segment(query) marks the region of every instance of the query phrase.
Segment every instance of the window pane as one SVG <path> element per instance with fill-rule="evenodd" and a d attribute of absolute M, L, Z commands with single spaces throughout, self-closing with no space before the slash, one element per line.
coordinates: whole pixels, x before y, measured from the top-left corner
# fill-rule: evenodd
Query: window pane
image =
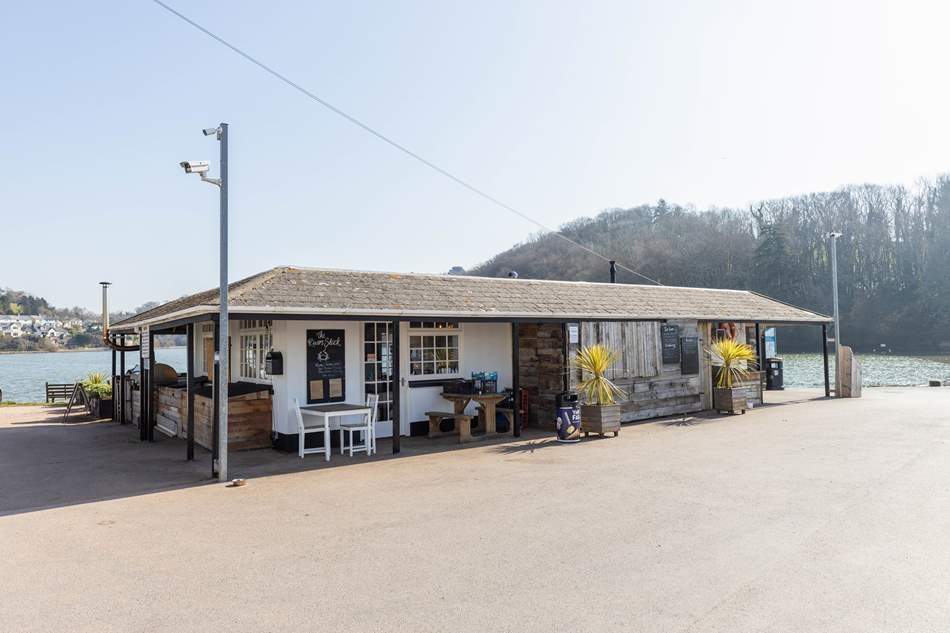
<path fill-rule="evenodd" d="M 410 336 L 410 348 L 417 348 L 422 346 L 422 336 Z"/>
<path fill-rule="evenodd" d="M 424 336 L 423 339 L 423 347 L 428 348 L 434 347 L 434 336 Z"/>
<path fill-rule="evenodd" d="M 458 360 L 458 350 L 456 349 L 449 349 L 448 352 L 448 360 L 450 360 L 454 361 Z"/>
<path fill-rule="evenodd" d="M 423 352 L 423 361 L 435 361 L 435 354 L 434 350 L 429 349 L 425 349 Z"/>
<path fill-rule="evenodd" d="M 458 346 L 459 339 L 458 335 L 451 335 L 447 337 L 447 344 L 449 347 L 453 347 L 457 348 Z"/>
<path fill-rule="evenodd" d="M 364 341 L 371 341 L 375 340 L 375 324 L 370 322 L 364 324 Z"/>
<path fill-rule="evenodd" d="M 412 349 L 410 352 L 410 361 L 422 361 L 422 349 Z"/>
<path fill-rule="evenodd" d="M 435 346 L 438 347 L 445 347 L 447 338 L 446 336 L 436 336 L 435 339 Z"/>
<path fill-rule="evenodd" d="M 367 363 L 365 366 L 365 381 L 372 381 L 376 379 L 376 370 L 375 372 L 376 367 L 375 363 Z"/>
<path fill-rule="evenodd" d="M 423 363 L 423 368 L 424 374 L 434 374 L 435 372 L 434 363 L 432 362 L 427 362 Z"/>
<path fill-rule="evenodd" d="M 411 375 L 422 375 L 422 367 L 421 363 L 410 363 L 410 371 Z"/>

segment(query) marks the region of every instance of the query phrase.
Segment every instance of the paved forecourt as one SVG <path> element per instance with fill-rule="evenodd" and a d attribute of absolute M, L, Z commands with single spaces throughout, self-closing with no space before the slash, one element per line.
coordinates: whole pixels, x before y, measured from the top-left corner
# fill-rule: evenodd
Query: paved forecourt
<path fill-rule="evenodd" d="M 131 430 L 107 423 L 62 426 L 40 410 L 0 410 L 0 621 L 8 631 L 411 631 L 938 631 L 950 629 L 950 494 L 950 389 L 867 389 L 861 400 L 810 400 L 811 394 L 787 392 L 788 405 L 763 407 L 742 416 L 675 418 L 623 428 L 620 436 L 561 446 L 542 436 L 371 461 L 335 457 L 330 468 L 315 465 L 301 471 L 252 477 L 242 489 L 205 483 L 207 463 L 185 464 L 176 444 L 140 445 Z M 247 472 L 276 472 L 297 458 L 275 454 L 268 469 Z"/>

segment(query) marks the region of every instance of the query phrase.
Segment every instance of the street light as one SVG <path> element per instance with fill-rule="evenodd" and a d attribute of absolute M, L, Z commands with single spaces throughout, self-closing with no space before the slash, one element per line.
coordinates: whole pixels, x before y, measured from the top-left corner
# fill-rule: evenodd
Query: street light
<path fill-rule="evenodd" d="M 215 379 L 218 396 L 218 452 L 217 475 L 219 480 L 227 480 L 228 395 L 229 356 L 228 307 L 228 123 L 220 123 L 218 127 L 202 129 L 204 136 L 215 135 L 220 147 L 220 178 L 211 178 L 206 175 L 210 167 L 209 161 L 184 161 L 180 163 L 185 172 L 198 174 L 202 181 L 218 186 L 220 193 L 220 221 L 219 316 L 218 331 L 219 337 L 217 354 L 218 370 Z"/>
<path fill-rule="evenodd" d="M 839 363 L 839 348 L 841 336 L 840 329 L 840 321 L 838 291 L 837 258 L 836 251 L 836 246 L 837 238 L 841 237 L 843 233 L 837 232 L 828 232 L 827 237 L 831 239 L 832 281 L 833 303 L 834 332 L 835 370 L 835 396 L 840 398 L 840 389 L 841 385 Z"/>

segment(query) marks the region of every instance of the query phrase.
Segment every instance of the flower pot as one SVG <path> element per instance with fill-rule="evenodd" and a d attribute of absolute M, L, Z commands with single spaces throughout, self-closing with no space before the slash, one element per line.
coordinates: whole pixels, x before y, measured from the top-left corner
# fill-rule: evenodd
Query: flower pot
<path fill-rule="evenodd" d="M 713 391 L 713 400 L 714 408 L 720 413 L 724 412 L 735 413 L 739 412 L 744 414 L 747 407 L 747 400 L 745 395 L 742 395 L 740 390 L 735 388 L 722 388 L 716 387 Z"/>
<path fill-rule="evenodd" d="M 621 406 L 617 404 L 612 405 L 582 405 L 581 410 L 581 427 L 586 437 L 591 433 L 597 433 L 601 435 L 612 432 L 615 437 L 619 435 L 621 424 Z"/>

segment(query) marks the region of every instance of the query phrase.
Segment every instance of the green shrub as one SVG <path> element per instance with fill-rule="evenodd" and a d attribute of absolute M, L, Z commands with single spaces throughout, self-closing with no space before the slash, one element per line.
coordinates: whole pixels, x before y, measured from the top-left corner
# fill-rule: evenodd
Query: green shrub
<path fill-rule="evenodd" d="M 112 399 L 112 388 L 111 383 L 106 380 L 106 376 L 101 372 L 90 372 L 87 376 L 81 383 L 87 395 L 91 398 L 108 399 Z"/>

